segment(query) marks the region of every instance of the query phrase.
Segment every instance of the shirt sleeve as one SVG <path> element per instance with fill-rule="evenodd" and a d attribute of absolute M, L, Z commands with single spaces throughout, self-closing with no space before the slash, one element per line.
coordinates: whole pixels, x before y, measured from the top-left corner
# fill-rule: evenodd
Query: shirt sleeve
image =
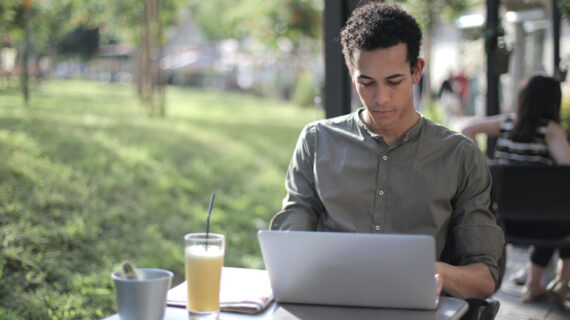
<path fill-rule="evenodd" d="M 285 185 L 287 193 L 283 201 L 283 205 L 282 210 L 275 215 L 271 221 L 270 225 L 272 230 L 292 230 L 313 231 L 317 230 L 319 213 L 324 209 L 315 187 L 313 164 L 314 160 L 315 133 L 316 129 L 314 125 L 309 125 L 301 132 L 292 158 L 287 171 Z"/>
<path fill-rule="evenodd" d="M 488 266 L 497 286 L 499 281 L 499 260 L 503 254 L 505 242 L 503 230 L 497 224 L 494 216 L 489 209 L 490 199 L 491 177 L 489 169 L 485 159 L 480 151 L 471 141 L 464 141 L 460 159 L 458 189 L 454 202 L 453 218 L 449 244 L 451 248 L 449 257 L 453 265 L 466 265 L 476 263 L 483 263 Z"/>

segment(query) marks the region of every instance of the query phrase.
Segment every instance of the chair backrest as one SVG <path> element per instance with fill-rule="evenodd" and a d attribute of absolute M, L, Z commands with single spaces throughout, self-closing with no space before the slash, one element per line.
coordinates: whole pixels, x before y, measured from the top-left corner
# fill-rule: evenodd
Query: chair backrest
<path fill-rule="evenodd" d="M 490 165 L 493 181 L 491 196 L 492 204 L 498 216 L 502 220 L 554 222 L 570 222 L 570 166 L 508 166 Z"/>

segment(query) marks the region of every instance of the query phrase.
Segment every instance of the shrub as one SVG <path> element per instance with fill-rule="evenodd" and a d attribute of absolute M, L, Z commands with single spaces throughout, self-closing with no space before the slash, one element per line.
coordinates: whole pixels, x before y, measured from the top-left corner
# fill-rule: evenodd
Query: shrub
<path fill-rule="evenodd" d="M 293 97 L 293 101 L 298 105 L 304 107 L 309 107 L 315 105 L 315 97 L 319 95 L 319 88 L 314 78 L 312 73 L 309 71 L 303 71 L 299 76 L 294 88 Z"/>
<path fill-rule="evenodd" d="M 422 114 L 427 118 L 439 124 L 443 124 L 445 119 L 445 113 L 444 109 L 440 106 L 437 100 L 431 99 L 425 99 L 425 108 L 421 110 Z"/>

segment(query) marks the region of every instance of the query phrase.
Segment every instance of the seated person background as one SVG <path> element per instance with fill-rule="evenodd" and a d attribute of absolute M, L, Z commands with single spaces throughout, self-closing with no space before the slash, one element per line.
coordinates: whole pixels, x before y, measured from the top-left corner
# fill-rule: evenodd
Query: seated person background
<path fill-rule="evenodd" d="M 566 132 L 559 126 L 560 118 L 561 90 L 559 82 L 553 78 L 543 75 L 536 75 L 522 81 L 519 90 L 516 114 L 504 114 L 475 120 L 462 130 L 465 135 L 475 141 L 477 134 L 482 133 L 498 138 L 492 163 L 511 165 L 570 165 L 570 146 L 566 138 Z M 559 247 L 560 259 L 556 278 L 546 287 L 540 282 L 546 267 L 554 252 L 554 247 L 532 246 L 529 271 L 522 297 L 523 301 L 529 302 L 546 293 L 548 289 L 557 295 L 556 302 L 558 306 L 563 307 L 567 292 L 570 278 L 570 247 Z M 518 234 L 540 237 L 560 237 L 570 234 L 570 226 L 550 223 L 546 222 L 542 224 L 531 223 L 513 223 L 505 225 L 507 233 Z"/>
<path fill-rule="evenodd" d="M 499 271 L 498 262 L 504 248 L 504 235 L 489 209 L 490 173 L 484 157 L 471 140 L 425 118 L 414 110 L 413 85 L 419 81 L 425 62 L 419 56 L 422 34 L 417 22 L 399 6 L 372 2 L 355 10 L 340 34 L 345 60 L 363 107 L 351 114 L 308 124 L 302 131 L 286 175 L 286 194 L 282 210 L 274 216 L 271 222 L 271 229 L 352 232 L 426 234 L 435 237 L 439 290 L 456 297 L 484 299 L 492 295 L 498 284 Z"/>

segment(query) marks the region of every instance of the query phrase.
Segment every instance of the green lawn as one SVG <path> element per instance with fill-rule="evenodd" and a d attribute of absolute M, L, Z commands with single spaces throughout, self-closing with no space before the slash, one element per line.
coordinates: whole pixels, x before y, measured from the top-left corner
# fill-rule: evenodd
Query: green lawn
<path fill-rule="evenodd" d="M 323 112 L 312 109 L 302 109 L 283 102 L 260 99 L 233 93 L 175 88 L 168 88 L 168 117 L 150 119 L 138 103 L 132 86 L 102 84 L 79 81 L 54 82 L 42 82 L 33 89 L 30 107 L 23 107 L 18 90 L 2 88 L 0 95 L 0 319 L 98 319 L 116 312 L 111 272 L 118 269 L 122 260 L 132 260 L 137 266 L 167 268 L 176 274 L 174 285 L 183 280 L 183 234 L 205 230 L 205 220 L 211 192 L 217 193 L 211 220 L 211 231 L 227 234 L 226 266 L 263 267 L 256 238 L 256 230 L 267 227 L 271 216 L 279 210 L 284 193 L 284 175 L 300 130 L 306 123 L 323 117 Z"/>

